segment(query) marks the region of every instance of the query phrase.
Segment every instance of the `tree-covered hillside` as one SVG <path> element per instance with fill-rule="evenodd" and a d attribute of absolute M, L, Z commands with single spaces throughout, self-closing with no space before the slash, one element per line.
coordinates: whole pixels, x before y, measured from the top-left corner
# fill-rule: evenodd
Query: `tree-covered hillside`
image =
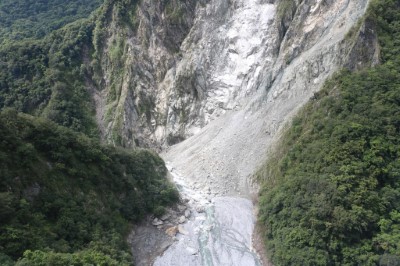
<path fill-rule="evenodd" d="M 0 46 L 0 265 L 13 265 L 16 260 L 18 265 L 132 265 L 132 256 L 126 242 L 126 237 L 132 224 L 137 222 L 150 212 L 161 216 L 166 206 L 178 201 L 178 191 L 165 179 L 166 169 L 161 158 L 151 152 L 143 150 L 132 151 L 101 145 L 98 139 L 98 129 L 94 119 L 95 113 L 90 95 L 96 88 L 96 61 L 101 55 L 97 52 L 105 36 L 104 30 L 113 10 L 117 10 L 121 20 L 128 21 L 123 8 L 134 8 L 137 0 L 108 0 L 88 18 L 75 21 L 59 29 L 53 30 L 79 17 L 86 17 L 101 1 L 0 1 L 0 36 L 20 41 L 4 41 Z M 33 21 L 29 28 L 25 28 L 28 19 Z"/>
<path fill-rule="evenodd" d="M 12 107 L 19 111 L 46 118 L 59 124 L 94 137 L 98 137 L 98 127 L 94 119 L 95 113 L 92 95 L 101 89 L 104 74 L 99 72 L 99 64 L 102 54 L 98 52 L 102 48 L 106 33 L 105 28 L 111 17 L 112 12 L 118 14 L 114 19 L 121 23 L 126 23 L 132 19 L 130 13 L 126 10 L 134 10 L 138 0 L 107 0 L 88 18 L 79 20 L 69 24 L 47 35 L 43 39 L 37 40 L 29 39 L 0 45 L 0 110 L 6 107 Z M 119 48 L 109 52 L 120 56 Z"/>
<path fill-rule="evenodd" d="M 95 137 L 97 128 L 93 119 L 94 113 L 88 91 L 85 85 L 85 69 L 81 67 L 85 51 L 89 50 L 92 37 L 93 24 L 92 20 L 82 20 L 69 25 L 51 34 L 42 40 L 26 40 L 2 46 L 0 50 L 0 109 L 7 107 L 12 107 L 22 112 L 44 117 L 62 125 Z"/>
<path fill-rule="evenodd" d="M 50 32 L 78 19 L 85 18 L 103 2 L 102 0 L 2 0 L 0 3 L 0 44 L 7 42 L 20 40 L 28 38 L 42 38 Z"/>
<path fill-rule="evenodd" d="M 310 102 L 294 120 L 286 132 L 272 157 L 259 172 L 259 176 L 264 182 L 260 197 L 260 212 L 259 221 L 265 235 L 265 241 L 268 253 L 275 265 L 400 265 L 400 52 L 400 2 L 396 0 L 372 0 L 366 19 L 375 25 L 379 36 L 382 64 L 378 66 L 355 73 L 343 71 L 329 81 L 321 92 L 317 93 Z"/>
<path fill-rule="evenodd" d="M 7 265 L 23 256 L 17 265 L 84 265 L 83 262 L 104 265 L 124 265 L 131 264 L 131 256 L 125 240 L 131 223 L 139 221 L 148 213 L 162 214 L 165 206 L 169 205 L 178 200 L 177 190 L 166 180 L 166 169 L 162 159 L 149 151 L 141 150 L 131 151 L 104 146 L 80 133 L 76 133 L 69 129 L 57 125 L 47 120 L 18 113 L 14 110 L 8 109 L 0 112 L 0 265 Z"/>

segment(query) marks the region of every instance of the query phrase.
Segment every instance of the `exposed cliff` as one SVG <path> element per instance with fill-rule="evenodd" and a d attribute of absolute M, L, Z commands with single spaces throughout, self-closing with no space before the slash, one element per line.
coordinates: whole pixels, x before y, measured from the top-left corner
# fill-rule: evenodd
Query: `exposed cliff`
<path fill-rule="evenodd" d="M 207 0 L 199 1 L 161 0 L 107 0 L 91 18 L 64 28 L 41 41 L 0 50 L 0 89 L 0 106 L 17 106 L 19 110 L 45 116 L 60 124 L 88 133 L 93 131 L 91 102 L 94 107 L 101 137 L 104 142 L 127 147 L 149 147 L 164 151 L 163 155 L 175 172 L 184 178 L 186 188 L 201 192 L 206 201 L 218 195 L 250 195 L 254 190 L 250 177 L 264 159 L 266 153 L 277 140 L 282 127 L 322 86 L 326 79 L 341 68 L 359 69 L 379 61 L 379 51 L 373 25 L 362 19 L 369 0 L 280 0 Z M 243 227 L 248 234 L 243 238 L 248 250 L 253 223 L 250 219 Z M 251 215 L 251 203 L 243 206 Z M 239 218 L 242 211 L 239 207 L 236 211 Z M 233 221 L 227 228 L 232 229 Z M 169 256 L 173 259 L 180 256 Z"/>
<path fill-rule="evenodd" d="M 104 5 L 97 20 L 94 32 L 94 44 L 96 51 L 91 62 L 92 74 L 87 84 L 91 89 L 96 104 L 97 118 L 103 137 L 107 142 L 128 147 L 140 146 L 149 147 L 157 147 L 162 140 L 154 138 L 159 127 L 167 124 L 165 107 L 160 109 L 159 105 L 167 102 L 168 94 L 161 89 L 160 85 L 168 70 L 174 67 L 181 56 L 179 52 L 179 47 L 189 31 L 193 23 L 195 7 L 195 1 L 141 1 L 111 2 Z"/>
<path fill-rule="evenodd" d="M 365 9 L 366 1 L 276 1 L 183 1 L 162 1 L 108 0 L 89 19 L 72 24 L 39 41 L 30 41 L 23 45 L 10 44 L 1 48 L 0 107 L 11 106 L 21 111 L 44 116 L 58 123 L 85 132 L 93 131 L 93 126 L 89 120 L 91 109 L 86 96 L 88 91 L 94 101 L 97 121 L 103 140 L 116 145 L 161 148 L 177 143 L 197 133 L 212 121 L 228 113 L 246 109 L 249 101 L 264 109 L 271 105 L 258 100 L 267 97 L 271 100 L 286 90 L 291 94 L 300 90 L 311 92 L 318 89 L 326 77 L 342 66 L 356 68 L 368 62 L 375 48 L 374 35 L 367 24 L 356 24 Z M 344 35 L 355 24 L 352 34 Z"/>
<path fill-rule="evenodd" d="M 291 87 L 306 87 L 308 91 L 316 91 L 324 79 L 341 66 L 348 65 L 355 68 L 358 52 L 365 47 L 376 47 L 363 41 L 355 44 L 352 40 L 343 40 L 346 33 L 362 15 L 367 1 L 279 1 L 274 5 L 268 1 L 161 1 L 157 2 L 147 1 L 113 2 L 103 7 L 103 16 L 98 19 L 95 34 L 96 57 L 92 63 L 94 79 L 97 90 L 93 90 L 97 105 L 97 119 L 103 136 L 107 141 L 125 146 L 141 146 L 160 147 L 177 143 L 196 133 L 211 121 L 228 111 L 242 109 L 245 104 L 258 89 L 267 90 L 271 88 L 270 99 L 275 98 L 285 90 L 295 92 Z M 357 40 L 359 32 L 356 28 L 353 38 Z M 367 57 L 362 57 L 363 63 L 371 62 Z"/>
<path fill-rule="evenodd" d="M 230 6 L 243 20 L 240 25 L 253 25 L 247 30 L 254 39 L 250 41 L 248 50 L 240 51 L 241 45 L 249 38 L 240 34 L 233 38 L 234 48 L 227 45 L 217 53 L 220 59 L 225 53 L 227 60 L 217 61 L 222 69 L 219 73 L 213 62 L 209 70 L 209 75 L 220 81 L 219 85 L 212 87 L 213 79 L 208 79 L 204 110 L 214 102 L 214 112 L 204 112 L 204 117 L 209 117 L 212 121 L 197 134 L 183 143 L 172 147 L 165 156 L 166 160 L 173 161 L 176 168 L 182 170 L 182 174 L 190 177 L 196 187 L 208 187 L 216 194 L 251 193 L 251 183 L 248 178 L 254 171 L 265 155 L 265 151 L 276 141 L 280 129 L 291 116 L 319 90 L 326 79 L 343 66 L 354 68 L 371 61 L 377 53 L 361 53 L 363 45 L 373 50 L 378 48 L 368 44 L 376 42 L 373 31 L 362 23 L 354 30 L 356 24 L 365 12 L 367 1 L 306 1 L 297 3 L 291 16 L 286 17 L 279 11 L 285 2 L 279 2 L 275 5 L 257 1 L 247 1 Z M 270 21 L 265 24 L 266 29 L 260 33 L 256 12 L 266 12 L 269 10 Z M 225 31 L 221 30 L 216 35 L 228 40 L 233 28 Z M 249 67 L 245 68 L 252 55 L 256 55 Z M 353 35 L 346 34 L 350 29 L 354 29 Z M 241 81 L 237 84 L 226 84 L 236 80 Z M 251 16 L 246 14 L 250 9 L 254 12 Z M 238 17 L 228 16 L 237 22 Z M 231 54 L 233 48 L 240 52 Z M 208 51 L 214 51 L 215 45 Z M 363 42 L 367 37 L 370 42 Z"/>
<path fill-rule="evenodd" d="M 229 112 L 243 110 L 256 91 L 270 91 L 261 97 L 268 98 L 262 108 L 268 108 L 283 93 L 289 95 L 302 94 L 303 103 L 318 89 L 326 78 L 339 68 L 345 65 L 355 69 L 358 62 L 369 63 L 371 52 L 360 55 L 366 49 L 375 49 L 373 34 L 369 33 L 369 28 L 359 24 L 349 39 L 345 35 L 363 14 L 368 1 L 277 1 L 225 1 L 160 1 L 143 1 L 136 5 L 132 0 L 128 5 L 114 4 L 104 9 L 104 21 L 98 23 L 96 32 L 102 31 L 96 44 L 97 52 L 94 73 L 97 90 L 93 90 L 97 105 L 97 117 L 104 139 L 112 143 L 130 146 L 164 147 L 181 141 L 198 132 L 211 121 Z M 285 103 L 286 106 L 299 106 L 294 103 Z M 360 26 L 365 34 L 360 34 Z M 127 11 L 121 16 L 124 7 Z M 363 37 L 371 41 L 366 43 Z"/>

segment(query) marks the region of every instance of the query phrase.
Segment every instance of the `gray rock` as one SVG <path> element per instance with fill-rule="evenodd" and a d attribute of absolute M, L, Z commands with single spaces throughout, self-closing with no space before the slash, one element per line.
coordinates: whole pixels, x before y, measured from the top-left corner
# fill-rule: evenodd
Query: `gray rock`
<path fill-rule="evenodd" d="M 198 252 L 199 251 L 191 247 L 187 247 L 186 250 L 192 255 L 196 255 Z"/>
<path fill-rule="evenodd" d="M 188 208 L 184 205 L 178 205 L 177 207 L 180 212 L 182 212 L 186 210 Z"/>
<path fill-rule="evenodd" d="M 175 237 L 176 233 L 177 235 L 178 230 L 178 226 L 174 226 L 169 228 L 164 232 L 171 237 Z"/>
<path fill-rule="evenodd" d="M 205 207 L 200 205 L 197 205 L 199 206 L 195 206 L 197 207 L 195 208 L 198 213 L 202 213 L 205 212 Z"/>
<path fill-rule="evenodd" d="M 171 214 L 169 213 L 167 213 L 163 215 L 159 218 L 163 221 L 165 221 L 171 217 Z"/>
<path fill-rule="evenodd" d="M 152 225 L 157 226 L 158 226 L 163 224 L 163 221 L 162 221 L 157 218 L 155 218 L 152 223 Z"/>
<path fill-rule="evenodd" d="M 191 215 L 191 211 L 187 209 L 186 211 L 185 209 L 185 214 L 184 214 L 186 218 L 189 218 Z"/>
<path fill-rule="evenodd" d="M 186 217 L 185 216 L 181 216 L 178 221 L 180 224 L 187 222 L 186 221 Z"/>
<path fill-rule="evenodd" d="M 187 235 L 190 233 L 186 230 L 184 228 L 182 225 L 178 225 L 178 231 L 180 234 Z"/>

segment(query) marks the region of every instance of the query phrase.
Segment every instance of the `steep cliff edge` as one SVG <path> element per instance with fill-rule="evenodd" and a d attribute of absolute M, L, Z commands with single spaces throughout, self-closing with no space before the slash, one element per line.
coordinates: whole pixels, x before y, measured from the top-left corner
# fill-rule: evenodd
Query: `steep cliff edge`
<path fill-rule="evenodd" d="M 291 20 L 283 23 L 288 26 L 286 30 L 282 30 L 281 12 L 275 13 L 275 5 L 253 1 L 246 1 L 236 7 L 237 14 L 244 10 L 271 10 L 270 21 L 261 40 L 265 42 L 261 45 L 255 41 L 251 51 L 257 51 L 257 59 L 249 69 L 237 75 L 244 81 L 236 86 L 228 86 L 233 94 L 224 94 L 224 86 L 210 87 L 209 95 L 217 94 L 209 102 L 217 101 L 215 116 L 211 115 L 211 122 L 198 133 L 184 142 L 172 147 L 163 157 L 168 161 L 173 161 L 176 168 L 199 188 L 209 187 L 213 194 L 219 195 L 224 194 L 234 195 L 241 194 L 249 195 L 253 189 L 249 178 L 263 158 L 265 153 L 276 140 L 280 129 L 291 116 L 319 90 L 326 79 L 341 67 L 348 66 L 354 69 L 367 61 L 371 63 L 374 53 L 367 54 L 370 59 L 366 60 L 355 48 L 360 49 L 360 44 L 364 43 L 372 50 L 377 48 L 368 44 L 376 42 L 369 28 L 363 26 L 351 36 L 345 35 L 364 14 L 368 1 L 314 1 L 298 3 Z M 236 58 L 234 60 L 222 63 L 225 73 L 236 74 L 231 62 L 241 67 L 245 64 Z M 252 24 L 251 19 L 257 16 L 243 16 L 257 33 L 259 24 Z M 228 111 L 222 104 L 224 100 L 234 107 Z M 366 38 L 364 32 L 369 32 L 368 42 L 363 42 L 362 38 Z M 251 54 L 239 54 L 249 60 Z M 284 2 L 280 2 L 277 9 L 279 10 Z M 223 54 L 223 49 L 217 54 Z M 252 32 L 251 36 L 258 36 Z M 229 47 L 224 51 L 231 51 Z M 229 81 L 235 80 L 233 76 Z M 225 77 L 220 75 L 220 80 Z"/>
<path fill-rule="evenodd" d="M 303 91 L 315 91 L 329 75 L 342 66 L 354 64 L 358 61 L 369 62 L 368 56 L 357 58 L 359 49 L 355 54 L 351 40 L 343 40 L 345 35 L 363 14 L 367 1 L 300 1 L 296 2 L 280 1 L 274 4 L 269 1 L 217 1 L 189 2 L 170 1 L 160 2 L 144 1 L 137 4 L 132 0 L 126 15 L 121 16 L 122 5 L 114 4 L 104 11 L 105 21 L 97 25 L 99 31 L 103 31 L 99 42 L 94 71 L 96 88 L 97 116 L 104 140 L 129 147 L 143 146 L 160 148 L 175 144 L 197 133 L 211 121 L 227 112 L 243 109 L 257 91 L 271 91 L 270 102 L 285 90 L 296 91 L 290 87 L 303 87 Z M 375 47 L 369 43 L 360 44 L 364 47 Z M 352 52 L 351 64 L 349 59 Z"/>
<path fill-rule="evenodd" d="M 180 58 L 179 48 L 191 27 L 196 6 L 195 1 L 143 1 L 113 2 L 104 5 L 96 22 L 96 27 L 94 31 L 94 46 L 96 51 L 91 62 L 87 62 L 92 72 L 91 78 L 88 83 L 95 100 L 97 115 L 97 119 L 103 139 L 107 142 L 128 147 L 159 147 L 161 142 L 155 138 L 155 133 L 160 125 L 166 125 L 166 111 L 157 107 L 160 101 L 165 102 L 168 95 L 160 89 L 160 84 L 165 77 L 167 71 L 173 67 Z"/>
<path fill-rule="evenodd" d="M 276 1 L 223 1 L 198 2 L 162 1 L 156 3 L 152 1 L 130 2 L 129 15 L 120 15 L 122 5 L 114 4 L 104 11 L 104 21 L 98 24 L 95 33 L 102 30 L 97 43 L 95 38 L 96 55 L 91 64 L 93 69 L 92 92 L 96 103 L 97 119 L 104 141 L 128 147 L 140 146 L 163 149 L 189 138 L 183 143 L 172 147 L 165 156 L 166 160 L 173 160 L 176 167 L 202 187 L 208 186 L 217 194 L 250 193 L 248 176 L 253 173 L 270 144 L 274 142 L 278 130 L 314 93 L 320 89 L 326 78 L 342 67 L 357 69 L 377 60 L 377 46 L 373 30 L 365 23 L 357 23 L 364 13 L 368 1 Z"/>

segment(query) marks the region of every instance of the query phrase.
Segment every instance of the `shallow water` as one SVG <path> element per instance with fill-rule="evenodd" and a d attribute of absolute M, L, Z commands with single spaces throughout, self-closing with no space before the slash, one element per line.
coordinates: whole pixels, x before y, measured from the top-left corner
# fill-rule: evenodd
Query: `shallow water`
<path fill-rule="evenodd" d="M 216 266 L 222 265 L 255 266 L 261 265 L 259 258 L 252 248 L 252 235 L 255 223 L 255 218 L 253 212 L 253 205 L 251 201 L 243 198 L 227 197 L 216 197 L 210 200 L 209 196 L 201 191 L 195 191 L 185 186 L 184 179 L 176 173 L 173 173 L 174 180 L 180 190 L 182 197 L 188 200 L 192 213 L 191 217 L 183 226 L 185 234 L 178 234 L 175 242 L 160 256 L 154 262 L 154 266 L 193 265 Z"/>

